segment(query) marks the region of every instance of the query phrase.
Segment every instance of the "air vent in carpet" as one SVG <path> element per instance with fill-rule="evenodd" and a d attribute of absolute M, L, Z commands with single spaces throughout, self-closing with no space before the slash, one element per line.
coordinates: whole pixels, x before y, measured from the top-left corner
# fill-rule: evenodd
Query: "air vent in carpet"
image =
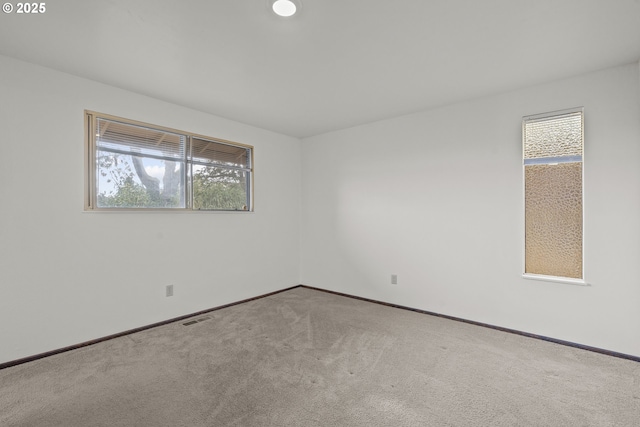
<path fill-rule="evenodd" d="M 211 316 L 204 316 L 206 317 L 198 318 L 200 319 L 191 320 L 182 324 L 185 326 L 188 326 L 201 322 L 211 319 Z"/>

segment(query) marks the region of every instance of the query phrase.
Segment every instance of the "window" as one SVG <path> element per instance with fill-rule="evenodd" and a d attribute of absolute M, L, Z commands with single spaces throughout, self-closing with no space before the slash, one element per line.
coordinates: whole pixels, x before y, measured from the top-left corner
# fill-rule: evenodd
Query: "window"
<path fill-rule="evenodd" d="M 87 210 L 132 209 L 243 211 L 252 211 L 252 161 L 253 147 L 165 128 L 92 112 L 86 112 L 87 136 L 87 188 L 85 205 Z"/>
<path fill-rule="evenodd" d="M 580 283 L 583 279 L 583 190 L 582 186 L 583 166 L 583 108 L 559 112 L 523 117 L 523 156 L 525 212 L 525 276 L 544 278 L 562 278 Z"/>

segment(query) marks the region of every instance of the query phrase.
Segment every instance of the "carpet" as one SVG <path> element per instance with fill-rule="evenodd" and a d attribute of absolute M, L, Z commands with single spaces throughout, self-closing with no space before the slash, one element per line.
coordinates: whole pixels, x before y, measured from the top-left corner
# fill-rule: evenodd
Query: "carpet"
<path fill-rule="evenodd" d="M 305 288 L 294 289 L 177 322 L 9 368 L 0 371 L 0 425 L 5 427 L 74 426 L 198 427 L 213 426 L 636 426 L 640 425 L 640 363 L 464 323 Z"/>

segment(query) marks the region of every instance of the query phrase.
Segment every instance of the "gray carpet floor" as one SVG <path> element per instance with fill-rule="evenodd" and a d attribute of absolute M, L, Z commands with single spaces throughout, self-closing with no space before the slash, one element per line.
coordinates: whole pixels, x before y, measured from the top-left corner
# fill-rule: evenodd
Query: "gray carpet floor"
<path fill-rule="evenodd" d="M 463 323 L 303 288 L 297 288 L 274 295 L 212 312 L 207 319 L 185 327 L 181 321 L 0 371 L 0 426 L 173 426 L 575 426 L 640 426 L 640 363 L 616 358 Z"/>

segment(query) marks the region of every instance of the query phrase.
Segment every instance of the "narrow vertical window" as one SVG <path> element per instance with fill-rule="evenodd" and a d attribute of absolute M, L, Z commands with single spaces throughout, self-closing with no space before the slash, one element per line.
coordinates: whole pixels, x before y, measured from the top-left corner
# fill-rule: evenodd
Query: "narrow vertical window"
<path fill-rule="evenodd" d="M 524 117 L 523 122 L 523 155 L 524 177 L 525 219 L 525 275 L 534 275 L 579 280 L 583 280 L 583 185 L 582 181 L 583 159 L 583 110 L 582 108 L 553 113 Z"/>

